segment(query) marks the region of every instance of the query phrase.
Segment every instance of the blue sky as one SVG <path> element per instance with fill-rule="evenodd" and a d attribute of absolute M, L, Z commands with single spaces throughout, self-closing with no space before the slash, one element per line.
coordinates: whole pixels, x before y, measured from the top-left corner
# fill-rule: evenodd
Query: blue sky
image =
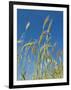
<path fill-rule="evenodd" d="M 53 45 L 55 41 L 57 43 L 57 47 L 55 51 L 55 54 L 58 50 L 62 50 L 63 48 L 63 12 L 61 11 L 48 11 L 44 10 L 46 11 L 40 10 L 33 10 L 21 9 L 17 9 L 17 37 L 18 41 L 20 39 L 22 39 L 24 43 L 25 43 L 32 40 L 38 40 L 40 35 L 42 31 L 43 25 L 43 23 L 46 17 L 49 16 L 50 21 L 52 18 L 53 20 L 51 31 L 51 44 Z M 25 63 L 27 69 L 27 72 L 31 73 L 30 74 L 34 71 L 33 70 L 32 68 L 34 67 L 33 57 L 32 60 L 32 65 L 30 65 L 30 69 L 31 69 L 30 71 L 27 63 L 26 61 Z M 21 69 L 21 67 L 23 63 L 22 60 L 18 66 L 18 79 L 20 79 Z M 27 31 L 26 29 L 26 25 L 28 21 L 30 22 L 30 26 L 29 27 Z M 55 58 L 55 55 L 52 56 Z M 45 30 L 47 27 L 46 25 Z M 20 36 L 23 35 L 22 37 Z M 30 76 L 29 78 L 31 78 Z"/>

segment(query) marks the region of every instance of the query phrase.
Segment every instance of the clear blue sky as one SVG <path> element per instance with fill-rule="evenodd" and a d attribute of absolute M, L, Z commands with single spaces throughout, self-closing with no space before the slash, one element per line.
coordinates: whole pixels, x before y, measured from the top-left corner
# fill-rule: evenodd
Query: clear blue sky
<path fill-rule="evenodd" d="M 55 51 L 55 53 L 59 50 L 62 50 L 63 48 L 63 12 L 61 11 L 46 11 L 40 10 L 42 11 L 38 10 L 28 10 L 24 9 L 26 10 L 22 9 L 18 9 L 17 12 L 17 39 L 21 39 L 25 42 L 25 43 L 31 40 L 37 40 L 39 39 L 39 35 L 41 34 L 43 26 L 43 23 L 46 17 L 49 16 L 50 20 L 53 19 L 53 22 L 51 30 L 51 43 L 52 45 L 55 41 L 57 43 L 57 47 Z M 34 61 L 33 63 L 33 57 L 32 60 L 32 66 L 31 64 L 29 69 L 27 62 L 25 63 L 26 67 L 24 67 L 28 69 L 26 70 L 29 72 L 30 76 L 31 74 L 33 71 L 32 67 L 33 68 L 34 66 L 33 65 Z M 21 69 L 22 64 L 23 62 L 21 61 L 18 67 L 18 79 L 20 79 Z M 30 26 L 29 27 L 27 31 L 26 29 L 26 25 L 28 21 L 30 22 Z M 23 37 L 21 38 L 21 36 L 23 33 Z M 55 59 L 55 55 L 53 56 Z M 32 77 L 28 77 L 30 78 Z"/>

